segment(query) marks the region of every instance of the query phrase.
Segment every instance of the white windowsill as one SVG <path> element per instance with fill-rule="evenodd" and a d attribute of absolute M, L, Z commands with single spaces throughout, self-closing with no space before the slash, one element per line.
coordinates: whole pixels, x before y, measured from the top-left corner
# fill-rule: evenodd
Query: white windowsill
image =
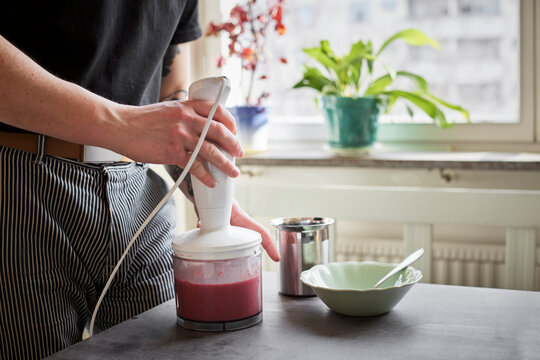
<path fill-rule="evenodd" d="M 422 168 L 496 170 L 540 171 L 540 152 L 527 150 L 515 151 L 457 150 L 448 145 L 436 144 L 389 144 L 377 143 L 366 153 L 353 156 L 347 156 L 341 155 L 328 148 L 324 142 L 318 141 L 289 141 L 270 142 L 268 150 L 257 154 L 251 154 L 242 159 L 237 160 L 237 165 L 282 166 L 323 166 L 346 167 L 397 168 Z"/>

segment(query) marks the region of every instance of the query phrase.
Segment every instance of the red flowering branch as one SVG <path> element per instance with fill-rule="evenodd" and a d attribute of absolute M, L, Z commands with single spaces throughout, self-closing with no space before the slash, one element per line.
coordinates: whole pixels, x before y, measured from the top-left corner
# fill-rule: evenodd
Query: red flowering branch
<path fill-rule="evenodd" d="M 269 26 L 272 26 L 274 31 L 281 36 L 287 31 L 282 21 L 283 6 L 284 0 L 265 0 L 262 5 L 260 0 L 249 0 L 243 5 L 238 5 L 231 9 L 229 18 L 220 23 L 210 22 L 205 35 L 208 36 L 217 36 L 224 31 L 228 36 L 229 42 L 228 46 L 229 52 L 228 57 L 236 57 L 240 59 L 242 70 L 250 73 L 248 88 L 246 96 L 246 105 L 252 104 L 252 97 L 253 87 L 256 80 L 266 80 L 269 75 L 263 74 L 258 77 L 255 75 L 260 69 L 259 64 L 264 61 L 266 36 Z M 264 91 L 256 98 L 256 104 L 259 105 L 263 99 L 269 96 L 268 92 Z M 225 56 L 220 56 L 217 60 L 217 66 L 221 67 L 225 65 L 226 61 Z M 287 63 L 286 58 L 279 58 L 282 63 Z"/>

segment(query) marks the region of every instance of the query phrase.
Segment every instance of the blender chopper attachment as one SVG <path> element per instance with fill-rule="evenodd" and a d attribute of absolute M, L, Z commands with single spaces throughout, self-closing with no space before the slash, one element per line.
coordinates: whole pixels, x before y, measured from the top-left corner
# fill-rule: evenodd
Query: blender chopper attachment
<path fill-rule="evenodd" d="M 220 331 L 240 329 L 254 325 L 262 321 L 262 282 L 261 235 L 255 231 L 230 225 L 234 186 L 233 180 L 207 161 L 201 161 L 218 183 L 214 188 L 208 188 L 196 178 L 192 179 L 196 205 L 201 223 L 201 227 L 182 234 L 173 240 L 174 255 L 173 259 L 175 286 L 175 295 L 178 324 L 188 329 L 207 331 Z M 205 93 L 211 98 L 218 93 L 212 89 L 213 84 L 205 79 L 206 83 L 195 82 L 189 89 L 190 99 L 206 100 Z M 231 155 L 222 150 L 230 160 L 235 161 Z"/>

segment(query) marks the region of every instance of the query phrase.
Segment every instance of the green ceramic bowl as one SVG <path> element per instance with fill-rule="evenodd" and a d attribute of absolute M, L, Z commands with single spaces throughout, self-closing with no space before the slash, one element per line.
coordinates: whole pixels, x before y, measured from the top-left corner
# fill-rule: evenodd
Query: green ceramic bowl
<path fill-rule="evenodd" d="M 300 279 L 305 284 L 311 287 L 320 299 L 332 310 L 343 315 L 356 316 L 372 316 L 382 314 L 391 310 L 422 277 L 421 272 L 410 266 L 385 281 L 378 288 L 372 289 L 373 285 L 393 268 L 395 264 L 375 262 L 337 262 L 321 265 L 317 265 L 308 270 L 302 272 Z"/>

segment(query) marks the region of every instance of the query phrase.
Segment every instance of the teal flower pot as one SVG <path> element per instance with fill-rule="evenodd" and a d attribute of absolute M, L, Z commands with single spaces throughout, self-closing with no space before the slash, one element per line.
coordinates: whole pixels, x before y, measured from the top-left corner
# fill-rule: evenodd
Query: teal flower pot
<path fill-rule="evenodd" d="M 328 95 L 321 97 L 323 112 L 325 119 L 325 124 L 327 140 L 330 147 L 337 150 L 358 150 L 368 148 L 373 145 L 376 139 L 378 124 L 379 106 L 376 97 L 366 97 L 352 98 Z"/>

